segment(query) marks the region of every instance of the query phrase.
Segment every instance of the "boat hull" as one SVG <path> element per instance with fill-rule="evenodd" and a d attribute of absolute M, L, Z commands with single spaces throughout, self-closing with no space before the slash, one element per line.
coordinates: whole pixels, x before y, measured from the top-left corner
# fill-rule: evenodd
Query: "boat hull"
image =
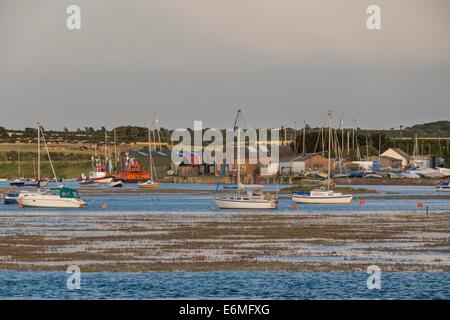
<path fill-rule="evenodd" d="M 86 207 L 86 203 L 80 199 L 67 198 L 47 197 L 37 197 L 27 196 L 25 197 L 19 197 L 17 201 L 20 206 L 27 207 L 55 208 L 81 208 Z"/>
<path fill-rule="evenodd" d="M 6 205 L 13 204 L 17 204 L 18 202 L 18 194 L 5 194 L 3 198 L 3 203 Z"/>
<path fill-rule="evenodd" d="M 329 196 L 322 196 L 324 197 L 319 196 L 297 195 L 292 195 L 292 201 L 299 203 L 310 204 L 349 204 L 352 202 L 353 196 L 351 195 Z"/>
<path fill-rule="evenodd" d="M 216 206 L 222 209 L 274 209 L 277 205 L 277 201 L 273 200 L 253 200 L 247 201 L 227 199 L 214 199 Z"/>
<path fill-rule="evenodd" d="M 138 184 L 138 187 L 141 188 L 157 188 L 161 185 L 158 183 L 152 183 L 150 184 Z"/>
<path fill-rule="evenodd" d="M 116 188 L 121 188 L 123 187 L 123 183 L 120 181 L 116 181 L 118 182 L 111 182 L 109 185 L 109 187 Z"/>

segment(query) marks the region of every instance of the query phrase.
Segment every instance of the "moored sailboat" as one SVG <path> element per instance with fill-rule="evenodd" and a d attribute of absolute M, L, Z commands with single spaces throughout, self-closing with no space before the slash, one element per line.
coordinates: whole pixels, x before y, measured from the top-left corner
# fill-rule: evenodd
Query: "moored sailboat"
<path fill-rule="evenodd" d="M 150 178 L 147 180 L 143 182 L 137 184 L 139 188 L 157 188 L 161 185 L 158 182 L 154 181 L 154 178 L 158 177 L 157 176 L 156 169 L 154 164 L 152 155 L 151 138 L 151 134 L 150 127 L 148 127 L 148 140 L 149 160 L 149 174 Z"/>
<path fill-rule="evenodd" d="M 278 205 L 278 199 L 269 193 L 262 190 L 263 186 L 259 185 L 245 185 L 241 184 L 240 175 L 241 168 L 240 159 L 240 144 L 241 140 L 239 123 L 241 112 L 241 110 L 238 110 L 234 126 L 234 130 L 237 130 L 237 155 L 236 159 L 237 169 L 237 173 L 236 177 L 237 183 L 237 190 L 231 194 L 217 195 L 214 197 L 214 201 L 217 207 L 221 209 L 275 209 Z"/>
<path fill-rule="evenodd" d="M 35 207 L 58 208 L 79 208 L 86 207 L 86 203 L 79 197 L 78 192 L 74 189 L 61 186 L 47 190 L 40 189 L 41 174 L 40 173 L 40 152 L 41 134 L 42 132 L 42 137 L 55 179 L 58 183 L 55 172 L 45 140 L 42 129 L 41 124 L 37 123 L 38 135 L 38 175 L 37 179 L 38 183 L 38 191 L 23 191 L 17 196 L 17 201 L 21 207 Z"/>
<path fill-rule="evenodd" d="M 314 189 L 310 192 L 292 192 L 291 198 L 294 202 L 308 204 L 348 204 L 352 202 L 353 196 L 352 194 L 345 194 L 335 191 L 331 189 L 331 140 L 332 116 L 330 111 L 328 115 L 329 128 L 328 129 L 328 163 L 327 182 L 327 186 L 326 190 L 324 187 L 318 189 Z"/>

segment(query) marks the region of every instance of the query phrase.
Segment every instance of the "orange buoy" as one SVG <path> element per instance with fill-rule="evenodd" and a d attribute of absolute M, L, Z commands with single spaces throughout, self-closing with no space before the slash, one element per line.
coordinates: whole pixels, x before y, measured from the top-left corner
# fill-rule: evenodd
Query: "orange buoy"
<path fill-rule="evenodd" d="M 104 202 L 101 206 L 102 209 L 106 209 L 107 207 L 107 206 Z"/>
<path fill-rule="evenodd" d="M 362 198 L 359 202 L 360 205 L 362 205 L 366 204 L 365 200 L 362 200 Z"/>
<path fill-rule="evenodd" d="M 417 207 L 421 208 L 425 205 L 421 202 L 419 202 L 417 205 Z"/>
<path fill-rule="evenodd" d="M 19 204 L 20 209 L 21 208 L 24 208 L 24 205 L 23 204 Z"/>
<path fill-rule="evenodd" d="M 298 206 L 297 205 L 293 205 L 292 204 L 291 209 L 298 209 Z"/>

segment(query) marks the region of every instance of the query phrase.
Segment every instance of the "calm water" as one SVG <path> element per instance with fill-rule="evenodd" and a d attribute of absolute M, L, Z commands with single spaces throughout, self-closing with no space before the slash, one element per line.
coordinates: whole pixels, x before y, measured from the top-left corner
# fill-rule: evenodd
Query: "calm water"
<path fill-rule="evenodd" d="M 381 289 L 368 290 L 366 283 L 368 274 L 361 272 L 211 272 L 188 273 L 81 273 L 81 290 L 68 290 L 66 286 L 67 274 L 63 272 L 44 272 L 0 271 L 0 298 L 37 299 L 143 299 L 174 298 L 211 299 L 215 298 L 272 299 L 450 299 L 450 273 L 438 272 L 387 272 L 381 274 Z"/>
<path fill-rule="evenodd" d="M 88 209 L 68 209 L 72 212 L 87 211 L 140 212 L 203 212 L 220 211 L 215 206 L 212 199 L 215 186 L 204 184 L 162 184 L 160 189 L 187 189 L 211 191 L 211 193 L 199 195 L 192 194 L 152 194 L 126 195 L 82 196 L 88 205 Z M 423 213 L 427 205 L 432 212 L 450 210 L 450 199 L 367 199 L 365 204 L 361 205 L 356 198 L 352 204 L 339 206 L 297 204 L 291 201 L 287 196 L 280 200 L 279 208 L 269 212 L 283 212 L 316 213 L 327 212 L 331 213 L 348 212 L 378 212 L 382 211 L 395 212 L 414 212 Z M 436 194 L 433 186 L 363 186 L 367 188 L 374 189 L 380 192 L 379 195 L 391 194 L 414 195 L 423 195 Z M 20 208 L 15 205 L 0 205 L 0 212 L 11 211 L 15 212 L 46 211 L 61 211 L 61 209 L 42 209 Z M 276 190 L 277 185 L 270 185 L 267 190 Z M 419 201 L 425 203 L 423 208 L 416 207 Z M 66 185 L 81 188 L 75 183 L 71 182 Z M 136 185 L 129 184 L 125 188 L 137 188 Z M 292 205 L 297 205 L 299 209 L 293 209 Z M 106 204 L 107 208 L 103 209 L 101 204 Z"/>

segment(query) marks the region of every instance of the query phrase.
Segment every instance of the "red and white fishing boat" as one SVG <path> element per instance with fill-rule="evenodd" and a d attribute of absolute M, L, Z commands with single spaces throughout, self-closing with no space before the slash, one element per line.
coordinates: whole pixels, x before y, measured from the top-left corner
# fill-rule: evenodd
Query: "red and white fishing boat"
<path fill-rule="evenodd" d="M 93 181 L 98 183 L 107 184 L 111 183 L 114 179 L 114 175 L 112 172 L 108 172 L 106 166 L 102 165 L 99 159 L 94 159 L 92 156 L 92 171 L 90 171 L 88 176 L 86 177 L 83 172 L 79 181 Z"/>

